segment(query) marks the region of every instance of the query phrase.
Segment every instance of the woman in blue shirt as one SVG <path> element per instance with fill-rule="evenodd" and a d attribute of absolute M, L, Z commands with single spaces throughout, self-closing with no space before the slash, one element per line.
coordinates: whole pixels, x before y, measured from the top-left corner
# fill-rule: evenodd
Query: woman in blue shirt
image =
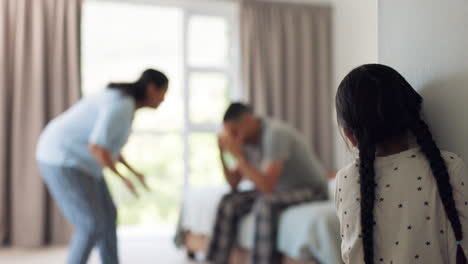
<path fill-rule="evenodd" d="M 103 264 L 118 264 L 116 228 L 116 209 L 102 175 L 102 168 L 109 168 L 120 178 L 133 193 L 137 195 L 133 184 L 116 169 L 116 163 L 121 162 L 133 172 L 142 183 L 146 186 L 143 175 L 138 173 L 125 161 L 120 152 L 127 141 L 130 131 L 135 111 L 140 108 L 147 107 L 156 109 L 163 102 L 168 86 L 168 79 L 162 72 L 150 69 L 145 71 L 135 83 L 110 83 L 108 88 L 96 94 L 82 99 L 72 107 L 49 123 L 40 137 L 36 155 L 41 173 L 50 192 L 65 216 L 76 229 L 70 245 L 70 253 L 67 264 L 85 264 L 92 249 L 97 245 Z"/>

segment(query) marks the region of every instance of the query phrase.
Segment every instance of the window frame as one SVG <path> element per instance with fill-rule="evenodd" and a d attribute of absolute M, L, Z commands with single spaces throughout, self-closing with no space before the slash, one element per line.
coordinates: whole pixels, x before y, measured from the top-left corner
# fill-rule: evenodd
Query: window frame
<path fill-rule="evenodd" d="M 184 85 L 183 89 L 184 99 L 184 130 L 183 134 L 184 158 L 184 190 L 190 188 L 190 135 L 197 133 L 215 133 L 220 130 L 219 125 L 214 123 L 195 123 L 190 120 L 190 84 L 189 82 L 191 73 L 216 73 L 225 74 L 230 84 L 231 100 L 239 100 L 241 97 L 240 80 L 235 76 L 239 76 L 239 33 L 238 22 L 236 21 L 237 17 L 235 12 L 230 12 L 224 8 L 216 8 L 208 10 L 202 7 L 206 4 L 195 7 L 186 8 L 184 11 L 183 31 L 184 53 L 183 57 L 184 59 Z M 189 22 L 191 18 L 197 16 L 210 16 L 223 17 L 227 22 L 230 27 L 230 45 L 228 48 L 230 65 L 225 65 L 225 67 L 201 67 L 189 65 L 189 45 L 188 41 L 189 31 Z"/>

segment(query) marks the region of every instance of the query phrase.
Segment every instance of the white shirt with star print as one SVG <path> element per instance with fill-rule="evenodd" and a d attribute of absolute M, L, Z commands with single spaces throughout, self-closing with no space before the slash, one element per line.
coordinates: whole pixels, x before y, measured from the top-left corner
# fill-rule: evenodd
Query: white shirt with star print
<path fill-rule="evenodd" d="M 384 157 L 377 157 L 375 162 L 376 184 L 376 198 L 374 212 L 374 245 L 375 263 L 400 264 L 420 263 L 425 264 L 448 264 L 455 263 L 456 249 L 456 241 L 451 226 L 445 213 L 429 163 L 419 148 L 413 148 L 397 154 Z M 335 199 L 342 239 L 342 259 L 347 264 L 363 264 L 363 247 L 361 237 L 360 210 L 360 189 L 358 160 L 338 172 Z M 468 257 L 468 172 L 464 163 L 457 155 L 444 151 L 442 155 L 446 162 L 457 208 L 465 235 L 461 245 Z"/>

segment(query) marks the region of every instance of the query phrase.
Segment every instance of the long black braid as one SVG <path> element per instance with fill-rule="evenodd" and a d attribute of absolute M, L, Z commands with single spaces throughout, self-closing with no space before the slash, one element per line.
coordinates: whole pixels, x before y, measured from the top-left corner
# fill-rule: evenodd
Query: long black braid
<path fill-rule="evenodd" d="M 375 173 L 374 166 L 376 147 L 375 143 L 369 137 L 363 136 L 359 136 L 359 156 L 360 162 L 359 166 L 360 178 L 360 193 L 361 197 L 360 201 L 361 207 L 361 226 L 365 227 L 367 228 L 362 229 L 362 236 L 364 248 L 366 250 L 366 254 L 364 255 L 365 263 L 373 263 L 374 255 L 374 249 L 373 244 L 374 238 L 374 214 L 375 192 Z"/>
<path fill-rule="evenodd" d="M 375 188 L 376 184 L 374 164 L 376 156 L 376 146 L 391 139 L 401 138 L 410 131 L 416 136 L 417 142 L 430 164 L 446 214 L 452 226 L 457 242 L 457 264 L 467 264 L 466 257 L 459 243 L 463 238 L 462 227 L 453 196 L 447 166 L 438 148 L 426 123 L 421 119 L 420 114 L 423 99 L 398 72 L 388 66 L 377 64 L 367 64 L 359 67 L 350 72 L 340 84 L 336 97 L 336 107 L 338 120 L 341 126 L 353 135 L 356 139 L 359 153 L 360 193 L 362 239 L 364 252 L 364 264 L 374 264 L 374 216 Z"/>
<path fill-rule="evenodd" d="M 438 191 L 448 219 L 451 224 L 455 237 L 457 241 L 462 241 L 463 237 L 462 226 L 453 195 L 453 191 L 450 182 L 450 178 L 445 160 L 442 157 L 441 152 L 433 139 L 430 129 L 424 121 L 420 119 L 414 125 L 411 129 L 416 138 L 421 150 L 428 160 L 433 174 L 436 180 Z M 457 250 L 457 264 L 467 263 L 466 257 L 460 245 L 458 243 Z"/>

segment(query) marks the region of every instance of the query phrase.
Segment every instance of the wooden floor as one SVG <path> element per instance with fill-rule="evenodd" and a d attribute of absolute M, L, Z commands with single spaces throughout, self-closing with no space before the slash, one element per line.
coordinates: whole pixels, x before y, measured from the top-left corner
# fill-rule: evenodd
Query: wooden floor
<path fill-rule="evenodd" d="M 153 264 L 157 263 L 166 264 L 191 264 L 185 257 L 185 252 L 177 250 L 173 245 L 172 232 L 159 232 L 139 230 L 119 230 L 119 252 L 121 260 L 121 264 Z M 0 263 L 17 264 L 61 264 L 65 263 L 67 252 L 66 248 L 60 247 L 55 248 L 47 248 L 30 250 L 22 249 L 16 249 L 0 248 Z M 93 252 L 89 264 L 100 264 L 97 252 Z"/>

